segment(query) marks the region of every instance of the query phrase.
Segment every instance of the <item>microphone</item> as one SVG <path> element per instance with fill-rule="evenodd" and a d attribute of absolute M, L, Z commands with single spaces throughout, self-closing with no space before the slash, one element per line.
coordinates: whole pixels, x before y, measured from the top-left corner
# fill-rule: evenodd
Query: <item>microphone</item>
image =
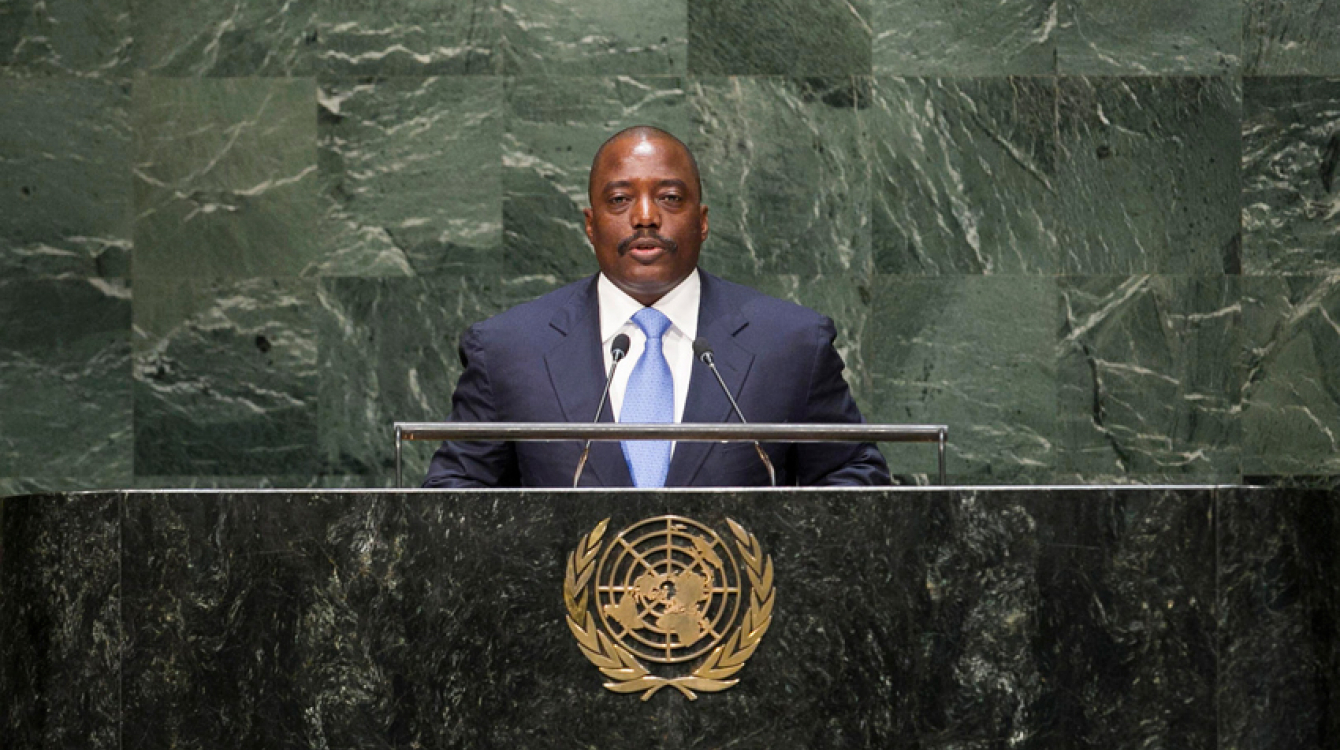
<path fill-rule="evenodd" d="M 614 375 L 620 362 L 627 354 L 630 344 L 630 339 L 627 334 L 621 333 L 614 338 L 611 344 L 610 351 L 612 361 L 593 422 L 598 422 L 607 400 Z M 588 439 L 585 444 L 574 474 L 573 487 L 576 488 L 588 458 L 592 440 Z"/>
<path fill-rule="evenodd" d="M 692 347 L 695 356 L 710 368 L 721 388 L 727 397 L 736 415 L 742 423 L 748 423 L 714 363 L 713 350 L 705 338 L 700 337 L 694 341 Z M 753 444 L 770 477 L 771 486 L 776 486 L 776 476 L 774 466 L 756 439 Z"/>

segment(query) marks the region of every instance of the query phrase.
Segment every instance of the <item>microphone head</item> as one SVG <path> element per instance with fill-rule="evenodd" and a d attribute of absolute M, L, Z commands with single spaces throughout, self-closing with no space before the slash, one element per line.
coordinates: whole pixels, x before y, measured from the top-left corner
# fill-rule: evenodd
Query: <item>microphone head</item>
<path fill-rule="evenodd" d="M 620 333 L 614 339 L 611 344 L 611 356 L 616 361 L 620 360 L 625 357 L 630 347 L 630 337 L 624 333 Z"/>
<path fill-rule="evenodd" d="M 712 359 L 713 353 L 712 347 L 705 338 L 699 337 L 693 342 L 692 347 L 695 357 L 710 365 Z"/>

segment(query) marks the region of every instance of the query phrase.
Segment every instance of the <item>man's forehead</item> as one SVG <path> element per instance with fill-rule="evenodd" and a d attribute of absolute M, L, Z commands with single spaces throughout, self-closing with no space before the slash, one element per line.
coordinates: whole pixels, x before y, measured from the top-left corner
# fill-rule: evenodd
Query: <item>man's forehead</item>
<path fill-rule="evenodd" d="M 648 139 L 642 139 L 633 146 L 629 154 L 647 156 L 655 154 L 657 150 L 657 146 Z"/>
<path fill-rule="evenodd" d="M 677 157 L 685 162 L 689 162 L 687 149 L 677 141 L 668 137 L 635 133 L 618 138 L 605 144 L 600 151 L 594 165 L 598 168 L 607 168 L 630 158 L 653 158 L 659 156 L 671 159 Z"/>
<path fill-rule="evenodd" d="M 696 162 L 686 146 L 672 135 L 650 128 L 646 130 L 637 129 L 618 134 L 603 144 L 597 154 L 592 166 L 589 187 L 593 194 L 618 177 L 608 172 L 628 160 L 637 161 L 661 157 L 665 163 L 674 166 L 679 173 L 675 176 L 692 185 L 701 193 L 701 179 L 698 174 Z"/>

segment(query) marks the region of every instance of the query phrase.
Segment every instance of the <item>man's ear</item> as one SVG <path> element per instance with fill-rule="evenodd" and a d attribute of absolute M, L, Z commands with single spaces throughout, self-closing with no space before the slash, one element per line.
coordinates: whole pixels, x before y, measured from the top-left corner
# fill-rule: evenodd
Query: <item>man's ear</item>
<path fill-rule="evenodd" d="M 707 239 L 709 231 L 708 212 L 708 206 L 700 206 L 701 214 L 700 218 L 701 234 L 700 241 L 704 241 Z"/>
<path fill-rule="evenodd" d="M 595 243 L 594 238 L 593 217 L 593 209 L 589 207 L 583 209 L 584 221 L 584 230 L 589 242 L 594 247 Z"/>

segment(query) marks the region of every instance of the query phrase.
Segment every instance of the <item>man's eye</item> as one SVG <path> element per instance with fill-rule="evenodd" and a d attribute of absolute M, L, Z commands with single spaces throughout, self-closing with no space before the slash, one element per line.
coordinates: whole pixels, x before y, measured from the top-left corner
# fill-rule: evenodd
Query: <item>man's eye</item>
<path fill-rule="evenodd" d="M 625 203 L 629 200 L 627 196 L 623 196 L 614 196 L 610 198 L 610 203 L 617 205 Z"/>
<path fill-rule="evenodd" d="M 662 201 L 663 200 L 674 203 L 679 203 L 683 201 L 682 196 L 675 194 L 667 194 L 662 197 Z"/>

